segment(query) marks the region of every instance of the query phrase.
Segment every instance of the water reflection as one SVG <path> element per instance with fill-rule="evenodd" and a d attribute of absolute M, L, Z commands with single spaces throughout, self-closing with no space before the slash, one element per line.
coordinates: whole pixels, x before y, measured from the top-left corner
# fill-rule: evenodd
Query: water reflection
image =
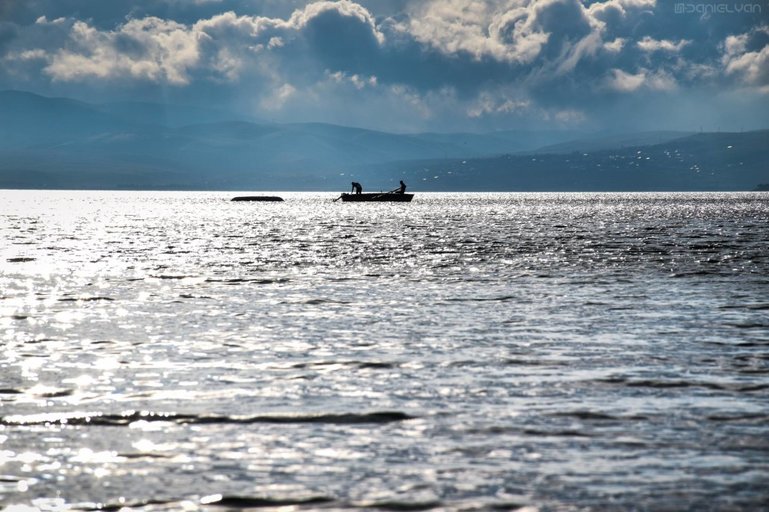
<path fill-rule="evenodd" d="M 229 203 L 227 194 L 149 193 L 5 192 L 0 219 L 0 285 L 0 404 L 0 504 L 53 509 L 127 507 L 150 510 L 291 506 L 301 508 L 583 508 L 757 509 L 765 500 L 769 370 L 766 284 L 769 202 L 763 194 L 419 194 L 411 204 L 340 204 L 321 194 L 282 194 L 285 203 Z"/>

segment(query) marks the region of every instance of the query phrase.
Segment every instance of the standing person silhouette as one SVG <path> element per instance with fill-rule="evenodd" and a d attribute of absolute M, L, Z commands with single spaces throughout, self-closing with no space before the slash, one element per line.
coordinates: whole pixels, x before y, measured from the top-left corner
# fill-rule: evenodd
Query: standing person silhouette
<path fill-rule="evenodd" d="M 362 188 L 361 184 L 357 182 L 352 182 L 352 187 L 351 192 L 353 192 L 356 194 L 361 194 L 363 189 Z"/>

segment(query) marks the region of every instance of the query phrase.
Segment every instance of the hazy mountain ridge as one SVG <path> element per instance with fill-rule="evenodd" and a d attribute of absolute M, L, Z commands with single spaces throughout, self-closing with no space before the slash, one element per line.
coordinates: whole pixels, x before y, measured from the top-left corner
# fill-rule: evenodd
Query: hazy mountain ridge
<path fill-rule="evenodd" d="M 694 134 L 665 131 L 624 134 L 591 134 L 562 131 L 505 131 L 482 134 L 464 133 L 397 134 L 321 123 L 280 124 L 255 122 L 221 111 L 144 103 L 91 104 L 63 98 L 49 98 L 19 91 L 0 91 L 0 187 L 23 188 L 59 188 L 326 189 L 345 189 L 352 177 L 372 189 L 387 188 L 401 178 L 426 190 L 669 190 L 749 189 L 769 180 L 766 166 L 769 161 L 767 131 L 738 134 Z"/>
<path fill-rule="evenodd" d="M 659 130 L 661 131 L 648 131 L 628 134 L 624 133 L 597 134 L 589 138 L 579 138 L 556 144 L 541 146 L 535 152 L 543 154 L 551 153 L 591 152 L 614 149 L 619 149 L 662 144 L 666 142 L 686 137 L 693 134 L 693 132 Z"/>
<path fill-rule="evenodd" d="M 490 158 L 460 160 L 437 160 L 406 164 L 399 174 L 431 190 L 594 191 L 727 191 L 754 190 L 759 184 L 769 182 L 769 129 L 737 133 L 700 133 L 653 145 L 618 148 L 591 152 L 513 154 Z"/>

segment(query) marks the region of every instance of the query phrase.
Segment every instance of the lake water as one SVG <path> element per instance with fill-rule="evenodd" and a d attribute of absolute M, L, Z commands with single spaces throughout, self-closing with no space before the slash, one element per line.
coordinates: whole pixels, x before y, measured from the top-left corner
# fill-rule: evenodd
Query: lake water
<path fill-rule="evenodd" d="M 284 203 L 231 203 L 227 193 L 0 191 L 0 507 L 9 511 L 78 509 L 213 510 L 289 505 L 296 509 L 471 510 L 760 510 L 769 502 L 769 194 L 418 194 L 411 204 L 356 204 L 333 202 L 335 193 L 283 194 Z"/>

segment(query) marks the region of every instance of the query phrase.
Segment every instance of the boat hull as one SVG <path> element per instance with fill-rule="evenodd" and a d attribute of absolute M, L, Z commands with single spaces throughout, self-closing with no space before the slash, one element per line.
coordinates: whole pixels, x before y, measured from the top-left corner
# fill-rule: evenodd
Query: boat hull
<path fill-rule="evenodd" d="M 410 202 L 415 194 L 385 193 L 371 193 L 353 194 L 343 193 L 340 198 L 344 202 Z"/>

